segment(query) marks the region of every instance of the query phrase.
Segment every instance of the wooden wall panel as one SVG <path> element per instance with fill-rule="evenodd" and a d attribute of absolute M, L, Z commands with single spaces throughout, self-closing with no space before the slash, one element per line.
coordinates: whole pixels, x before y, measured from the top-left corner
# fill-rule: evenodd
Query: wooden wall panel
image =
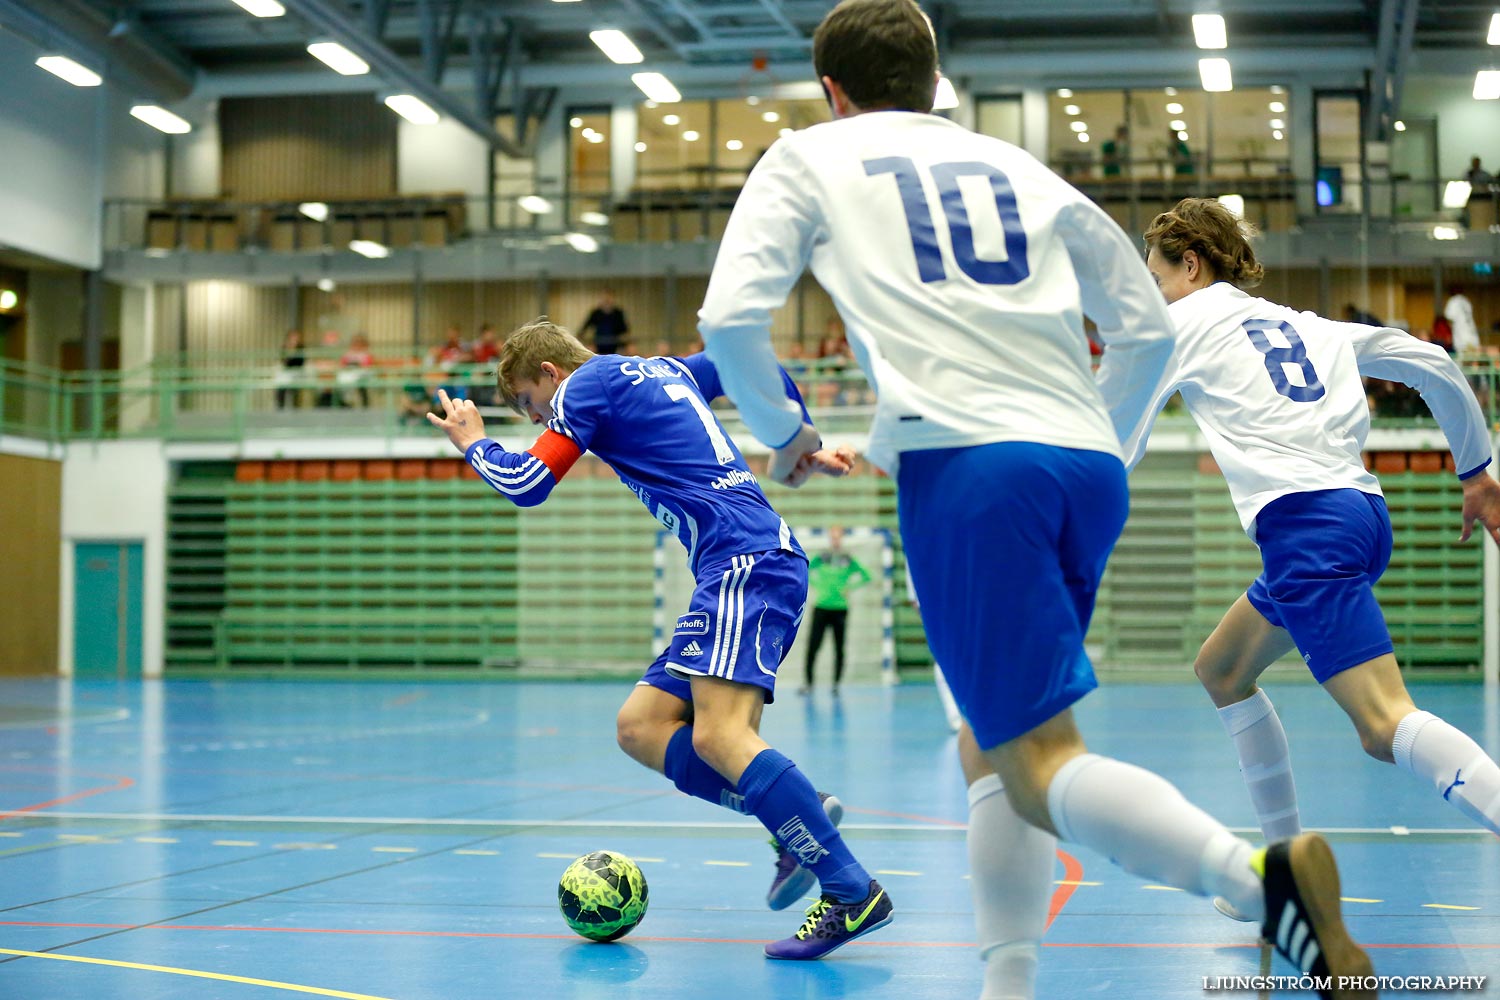
<path fill-rule="evenodd" d="M 0 454 L 0 510 L 6 511 L 6 529 L 0 536 L 0 598 L 0 675 L 56 674 L 58 666 L 59 592 L 60 585 L 62 464 L 57 461 Z"/>
<path fill-rule="evenodd" d="M 397 118 L 370 93 L 281 97 L 227 98 L 220 101 L 219 120 L 222 154 L 223 196 L 233 200 L 324 200 L 394 196 L 397 190 Z"/>

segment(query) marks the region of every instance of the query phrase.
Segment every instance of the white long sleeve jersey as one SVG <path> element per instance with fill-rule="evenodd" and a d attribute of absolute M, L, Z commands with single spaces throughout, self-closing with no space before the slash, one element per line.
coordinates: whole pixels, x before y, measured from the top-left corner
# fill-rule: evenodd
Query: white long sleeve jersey
<path fill-rule="evenodd" d="M 1120 439 L 1142 416 L 1171 353 L 1171 321 L 1134 244 L 1101 210 L 1023 150 L 935 116 L 887 110 L 820 124 L 781 139 L 761 158 L 740 195 L 722 243 L 699 320 L 706 348 L 751 431 L 773 448 L 787 442 L 800 426 L 801 414 L 787 405 L 768 338 L 771 318 L 808 264 L 837 306 L 857 360 L 878 394 L 867 457 L 891 473 L 901 452 L 1020 440 L 1120 455 Z M 1087 312 L 1110 347 L 1097 384 L 1092 373 L 1083 322 Z"/>
<path fill-rule="evenodd" d="M 1144 421 L 1125 440 L 1128 466 L 1141 460 L 1152 420 L 1173 393 L 1180 392 L 1224 475 L 1243 527 L 1253 536 L 1255 516 L 1271 501 L 1291 493 L 1346 488 L 1382 495 L 1377 478 L 1365 469 L 1362 452 L 1370 421 L 1361 375 L 1400 381 L 1418 390 L 1443 429 L 1464 479 L 1484 468 L 1490 459 L 1485 417 L 1458 368 L 1442 349 L 1394 329 L 1339 322 L 1257 298 L 1223 281 L 1186 295 L 1168 308 L 1177 329 L 1177 349 Z"/>

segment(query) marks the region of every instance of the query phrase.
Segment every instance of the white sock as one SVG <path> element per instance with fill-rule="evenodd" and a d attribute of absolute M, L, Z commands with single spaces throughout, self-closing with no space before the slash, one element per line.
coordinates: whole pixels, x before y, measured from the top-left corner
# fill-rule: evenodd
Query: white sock
<path fill-rule="evenodd" d="M 1270 843 L 1297 836 L 1301 831 L 1295 784 L 1291 769 L 1288 745 L 1284 730 L 1271 702 L 1262 688 L 1249 698 L 1218 710 L 1219 716 L 1237 749 L 1241 770 L 1266 842 Z"/>
<path fill-rule="evenodd" d="M 1432 783 L 1440 795 L 1471 819 L 1493 832 L 1500 834 L 1500 768 L 1473 739 L 1441 719 L 1425 711 L 1416 711 L 1405 716 L 1398 725 L 1393 742 L 1394 759 L 1398 767 Z"/>
<path fill-rule="evenodd" d="M 1048 809 L 1061 839 L 1086 845 L 1133 874 L 1202 896 L 1224 896 L 1242 913 L 1256 921 L 1264 919 L 1264 895 L 1261 881 L 1250 865 L 1253 848 L 1185 799 L 1167 780 L 1141 768 L 1098 755 L 1082 754 L 1060 768 L 1048 789 Z"/>
<path fill-rule="evenodd" d="M 1011 807 L 998 776 L 990 774 L 974 782 L 968 789 L 969 819 L 967 842 L 980 958 L 987 964 L 981 1000 L 1034 1000 L 1039 944 L 1045 928 L 1052 892 L 1057 838 L 1025 822 Z"/>

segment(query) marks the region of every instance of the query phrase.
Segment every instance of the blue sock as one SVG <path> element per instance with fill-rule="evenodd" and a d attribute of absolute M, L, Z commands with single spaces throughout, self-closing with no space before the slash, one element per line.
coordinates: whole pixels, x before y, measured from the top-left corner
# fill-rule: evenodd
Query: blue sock
<path fill-rule="evenodd" d="M 818 877 L 823 892 L 841 902 L 855 902 L 865 899 L 869 892 L 870 875 L 854 858 L 826 813 L 814 787 L 792 761 L 772 748 L 757 754 L 742 775 L 737 786 L 744 797 L 744 810 L 756 816 L 801 863 Z"/>
<path fill-rule="evenodd" d="M 698 756 L 692 746 L 692 726 L 682 726 L 673 735 L 665 752 L 664 773 L 684 793 L 740 813 L 746 813 L 744 798 L 733 785 Z"/>

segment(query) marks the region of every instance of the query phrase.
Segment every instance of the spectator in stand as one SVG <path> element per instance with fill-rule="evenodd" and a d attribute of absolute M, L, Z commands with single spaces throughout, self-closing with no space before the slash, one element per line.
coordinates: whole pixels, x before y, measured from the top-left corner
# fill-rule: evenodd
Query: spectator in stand
<path fill-rule="evenodd" d="M 653 352 L 653 356 L 658 357 L 670 357 L 674 355 L 670 341 L 664 338 L 658 341 Z"/>
<path fill-rule="evenodd" d="M 497 332 L 493 326 L 486 322 L 481 326 L 478 338 L 474 343 L 471 350 L 471 359 L 474 364 L 486 366 L 478 372 L 486 378 L 486 384 L 475 387 L 472 391 L 472 397 L 478 406 L 497 406 L 497 392 L 491 377 L 494 373 L 491 366 L 497 362 L 501 346 Z"/>
<path fill-rule="evenodd" d="M 493 325 L 487 322 L 480 327 L 479 336 L 474 343 L 470 353 L 472 362 L 478 364 L 489 364 L 495 362 L 499 355 L 501 346 L 497 332 Z"/>
<path fill-rule="evenodd" d="M 374 363 L 367 336 L 363 333 L 356 333 L 352 338 L 349 346 L 340 359 L 341 370 L 338 374 L 338 381 L 343 388 L 342 404 L 347 407 L 358 406 L 364 408 L 369 407 L 369 391 L 365 384 L 367 371 Z"/>
<path fill-rule="evenodd" d="M 448 370 L 454 365 L 468 361 L 470 356 L 462 341 L 460 325 L 455 322 L 448 326 L 444 340 L 429 352 L 429 357 L 432 364 Z"/>
<path fill-rule="evenodd" d="M 1101 144 L 1101 157 L 1104 177 L 1117 179 L 1121 177 L 1123 168 L 1129 163 L 1129 132 L 1126 125 L 1122 124 L 1117 127 L 1114 136 Z"/>
<path fill-rule="evenodd" d="M 320 347 L 317 356 L 314 360 L 314 367 L 318 370 L 320 383 L 324 383 L 324 387 L 319 390 L 316 400 L 316 406 L 322 408 L 331 408 L 339 404 L 336 392 L 332 385 L 336 378 L 336 358 L 340 357 L 343 344 L 342 334 L 335 328 L 324 328 L 320 340 Z"/>
<path fill-rule="evenodd" d="M 1182 136 L 1186 134 L 1170 128 L 1167 143 L 1168 159 L 1172 165 L 1174 175 L 1180 177 L 1193 175 L 1195 171 L 1194 157 L 1186 140 Z"/>
<path fill-rule="evenodd" d="M 282 371 L 278 375 L 279 386 L 276 391 L 276 404 L 278 409 L 289 408 L 296 408 L 300 406 L 300 388 L 295 384 L 301 375 L 306 363 L 306 355 L 304 339 L 301 331 L 297 329 L 290 329 L 285 336 L 281 354 Z"/>
<path fill-rule="evenodd" d="M 1456 286 L 1449 289 L 1449 297 L 1444 307 L 1444 317 L 1451 323 L 1453 352 L 1458 355 L 1479 350 L 1480 342 L 1472 305 L 1462 288 Z"/>
<path fill-rule="evenodd" d="M 606 289 L 602 292 L 600 300 L 583 324 L 579 334 L 591 334 L 595 353 L 603 355 L 619 353 L 627 351 L 629 326 L 622 309 L 617 305 L 612 290 Z"/>
<path fill-rule="evenodd" d="M 1379 327 L 1384 325 L 1378 318 L 1368 311 L 1362 310 L 1352 302 L 1345 306 L 1345 317 L 1347 322 Z"/>

